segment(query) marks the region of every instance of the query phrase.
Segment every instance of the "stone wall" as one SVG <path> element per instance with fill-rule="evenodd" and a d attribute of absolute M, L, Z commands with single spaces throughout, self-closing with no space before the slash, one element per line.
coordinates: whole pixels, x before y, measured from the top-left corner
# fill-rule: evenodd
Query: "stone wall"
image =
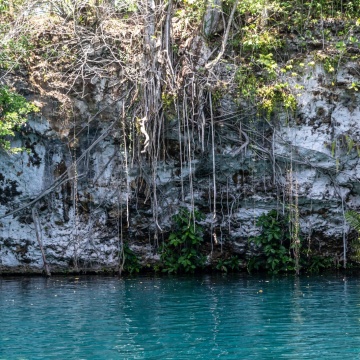
<path fill-rule="evenodd" d="M 0 153 L 0 270 L 5 271 L 42 270 L 43 262 L 34 224 L 33 208 L 40 224 L 43 247 L 48 262 L 54 270 L 118 268 L 121 244 L 124 240 L 142 260 L 143 266 L 159 260 L 158 247 L 167 237 L 172 227 L 171 217 L 181 207 L 196 208 L 205 215 L 203 222 L 204 228 L 205 250 L 209 256 L 223 248 L 246 259 L 254 250 L 248 240 L 260 231 L 255 225 L 257 217 L 273 208 L 283 213 L 298 200 L 303 246 L 333 258 L 336 263 L 342 262 L 344 241 L 349 245 L 354 235 L 344 221 L 343 213 L 347 209 L 360 210 L 360 164 L 359 160 L 360 138 L 360 124 L 359 93 L 349 86 L 358 80 L 358 63 L 348 62 L 334 74 L 328 75 L 321 63 L 313 64 L 309 57 L 303 72 L 294 77 L 286 73 L 283 80 L 294 89 L 301 87 L 298 98 L 298 108 L 295 115 L 287 116 L 284 109 L 279 108 L 278 113 L 267 119 L 260 119 L 257 113 L 248 114 L 247 104 L 229 96 L 221 98 L 214 106 L 214 150 L 211 139 L 213 131 L 207 118 L 205 129 L 205 147 L 201 148 L 199 139 L 195 138 L 192 157 L 180 159 L 181 139 L 189 135 L 178 133 L 178 121 L 175 117 L 167 122 L 163 136 L 166 144 L 166 154 L 155 161 L 137 148 L 127 147 L 120 141 L 123 135 L 121 123 L 116 122 L 122 107 L 122 102 L 113 97 L 111 79 L 94 79 L 88 100 L 71 98 L 75 109 L 73 119 L 65 121 L 55 97 L 41 94 L 33 89 L 25 75 L 12 79 L 19 92 L 41 104 L 42 114 L 32 116 L 13 141 L 14 146 L 24 147 L 28 150 L 17 154 Z M 134 159 L 132 151 L 142 155 Z"/>

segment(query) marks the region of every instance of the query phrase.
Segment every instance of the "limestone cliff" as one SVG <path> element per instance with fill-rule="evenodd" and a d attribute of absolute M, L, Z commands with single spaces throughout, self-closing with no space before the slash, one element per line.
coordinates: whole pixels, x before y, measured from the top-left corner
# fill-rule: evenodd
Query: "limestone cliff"
<path fill-rule="evenodd" d="M 31 59 L 16 69 L 3 69 L 1 81 L 41 107 L 41 113 L 32 115 L 12 140 L 13 145 L 28 149 L 16 154 L 0 152 L 0 271 L 42 270 L 43 260 L 38 238 L 40 234 L 46 259 L 53 270 L 117 269 L 122 265 L 124 242 L 138 256 L 144 266 L 159 260 L 159 246 L 167 239 L 172 227 L 172 217 L 180 207 L 195 208 L 205 215 L 203 222 L 205 244 L 202 250 L 210 262 L 223 252 L 235 254 L 246 262 L 256 249 L 248 240 L 261 231 L 255 224 L 258 217 L 272 209 L 284 212 L 296 207 L 301 231 L 303 249 L 329 257 L 338 265 L 344 261 L 344 250 L 351 255 L 351 242 L 355 237 L 344 220 L 344 210 L 360 208 L 360 115 L 358 87 L 360 75 L 358 52 L 358 26 L 335 20 L 309 23 L 301 36 L 291 29 L 280 35 L 281 43 L 268 54 L 260 53 L 250 59 L 245 48 L 227 44 L 223 55 L 216 59 L 227 31 L 235 37 L 236 27 L 252 21 L 251 14 L 235 13 L 234 28 L 230 27 L 231 8 L 225 10 L 225 25 L 213 7 L 207 8 L 204 19 L 212 12 L 215 25 L 207 21 L 205 31 L 195 31 L 204 25 L 186 22 L 173 3 L 155 13 L 150 1 L 147 17 L 140 17 L 141 8 L 131 12 L 118 23 L 104 11 L 101 25 L 78 24 L 79 38 L 68 35 L 72 27 L 57 18 L 38 19 L 37 15 L 30 22 L 35 49 L 29 50 Z M 271 26 L 276 9 L 269 7 L 269 16 L 259 11 L 256 26 Z M 245 96 L 253 77 L 258 86 L 253 96 Z"/>

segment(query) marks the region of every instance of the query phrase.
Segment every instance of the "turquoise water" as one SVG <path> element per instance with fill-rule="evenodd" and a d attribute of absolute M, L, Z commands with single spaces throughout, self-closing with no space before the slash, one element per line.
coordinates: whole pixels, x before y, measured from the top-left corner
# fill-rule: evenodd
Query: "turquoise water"
<path fill-rule="evenodd" d="M 203 276 L 186 278 L 139 278 L 124 279 L 99 277 L 61 278 L 32 278 L 0 279 L 0 359 L 208 359 L 360 359 L 360 279 L 337 277 L 305 277 L 297 279 L 293 277 L 265 278 L 246 276 Z"/>

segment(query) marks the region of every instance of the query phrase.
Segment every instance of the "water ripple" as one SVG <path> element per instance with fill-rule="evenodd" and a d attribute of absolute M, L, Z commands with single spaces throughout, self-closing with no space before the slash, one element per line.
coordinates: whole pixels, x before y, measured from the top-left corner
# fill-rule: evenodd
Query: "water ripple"
<path fill-rule="evenodd" d="M 357 278 L 327 277 L 300 278 L 284 277 L 266 279 L 247 276 L 202 276 L 204 277 L 119 279 L 113 278 L 60 278 L 0 279 L 0 359 L 207 359 L 339 359 L 343 358 L 360 359 L 360 282 Z"/>

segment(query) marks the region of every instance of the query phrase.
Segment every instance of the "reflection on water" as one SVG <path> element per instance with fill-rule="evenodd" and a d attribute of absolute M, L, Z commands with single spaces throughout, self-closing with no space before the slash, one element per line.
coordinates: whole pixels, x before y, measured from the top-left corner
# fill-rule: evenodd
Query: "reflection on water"
<path fill-rule="evenodd" d="M 0 359 L 234 359 L 338 359 L 345 357 L 352 359 L 360 359 L 360 282 L 357 278 L 329 277 L 296 278 L 292 277 L 264 278 L 247 276 L 204 276 L 183 278 L 134 278 L 124 279 L 95 277 L 91 278 L 36 278 L 0 279 Z"/>

